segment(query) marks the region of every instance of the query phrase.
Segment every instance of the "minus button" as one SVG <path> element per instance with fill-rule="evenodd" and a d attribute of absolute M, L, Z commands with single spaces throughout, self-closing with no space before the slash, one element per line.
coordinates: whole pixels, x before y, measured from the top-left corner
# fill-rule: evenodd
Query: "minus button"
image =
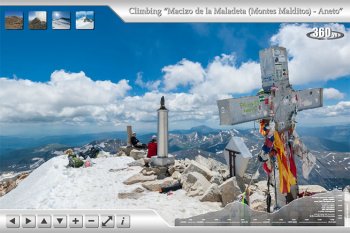
<path fill-rule="evenodd" d="M 85 227 L 88 228 L 98 228 L 99 226 L 99 216 L 97 215 L 86 215 L 85 218 Z"/>

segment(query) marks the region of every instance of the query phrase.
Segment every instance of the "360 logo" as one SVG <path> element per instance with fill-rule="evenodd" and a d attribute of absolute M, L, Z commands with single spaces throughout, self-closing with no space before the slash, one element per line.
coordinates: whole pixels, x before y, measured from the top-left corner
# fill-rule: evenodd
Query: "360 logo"
<path fill-rule="evenodd" d="M 323 40 L 330 40 L 339 39 L 344 37 L 344 33 L 337 31 L 335 31 L 328 27 L 315 27 L 317 28 L 313 28 L 311 32 L 307 33 L 306 36 L 312 39 Z"/>

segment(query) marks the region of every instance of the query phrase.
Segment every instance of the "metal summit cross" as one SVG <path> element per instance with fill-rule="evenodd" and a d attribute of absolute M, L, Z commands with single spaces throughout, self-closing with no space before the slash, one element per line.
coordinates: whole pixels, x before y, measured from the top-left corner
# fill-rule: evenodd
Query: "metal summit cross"
<path fill-rule="evenodd" d="M 287 52 L 285 48 L 281 47 L 273 47 L 259 51 L 260 59 L 261 75 L 263 92 L 259 92 L 258 96 L 253 96 L 220 100 L 217 101 L 221 125 L 232 125 L 262 119 L 269 119 L 275 121 L 275 128 L 279 133 L 289 129 L 292 125 L 295 116 L 298 111 L 315 108 L 322 107 L 323 103 L 323 89 L 319 88 L 295 91 L 289 82 L 288 61 Z"/>
<path fill-rule="evenodd" d="M 265 135 L 265 146 L 270 139 L 272 140 L 271 133 L 273 133 L 276 143 L 272 146 L 276 145 L 278 165 L 280 173 L 280 192 L 286 195 L 286 203 L 298 197 L 296 194 L 297 178 L 296 169 L 294 159 L 294 149 L 291 143 L 297 134 L 294 131 L 295 122 L 295 117 L 298 111 L 320 107 L 323 105 L 323 89 L 319 88 L 295 91 L 289 81 L 288 62 L 288 58 L 286 49 L 282 47 L 273 47 L 262 50 L 259 55 L 260 59 L 262 86 L 262 90 L 255 96 L 217 100 L 221 125 L 232 125 L 257 120 L 267 121 L 272 127 L 266 129 L 269 135 Z M 273 152 L 270 141 L 269 154 Z M 271 166 L 275 172 L 275 165 L 271 165 Z M 277 201 L 277 191 L 275 190 L 276 199 Z M 266 157 L 266 161 L 271 161 Z"/>

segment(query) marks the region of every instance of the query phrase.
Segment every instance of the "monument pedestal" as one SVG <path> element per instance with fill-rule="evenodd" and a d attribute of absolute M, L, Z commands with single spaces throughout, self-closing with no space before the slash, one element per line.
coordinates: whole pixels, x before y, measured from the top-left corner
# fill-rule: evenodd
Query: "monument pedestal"
<path fill-rule="evenodd" d="M 171 156 L 167 157 L 163 157 L 153 156 L 150 161 L 150 166 L 153 167 L 169 167 L 170 165 L 174 165 L 175 161 L 175 157 Z"/>

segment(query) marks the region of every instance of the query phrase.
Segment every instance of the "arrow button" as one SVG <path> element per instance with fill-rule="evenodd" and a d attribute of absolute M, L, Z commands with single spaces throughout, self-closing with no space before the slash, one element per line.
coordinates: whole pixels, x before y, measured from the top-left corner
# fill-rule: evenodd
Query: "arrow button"
<path fill-rule="evenodd" d="M 51 216 L 49 215 L 39 215 L 38 218 L 38 227 L 41 228 L 51 228 Z"/>
<path fill-rule="evenodd" d="M 9 228 L 19 228 L 20 226 L 20 216 L 18 215 L 7 215 L 6 218 L 6 227 Z"/>
<path fill-rule="evenodd" d="M 53 227 L 56 228 L 67 228 L 67 216 L 61 215 L 56 215 L 54 216 L 53 217 Z"/>
<path fill-rule="evenodd" d="M 36 216 L 34 215 L 29 215 L 27 216 L 23 216 L 22 223 L 22 227 L 25 228 L 35 228 L 36 224 Z"/>
<path fill-rule="evenodd" d="M 25 220 L 25 224 L 28 224 L 32 221 L 30 219 L 26 218 Z"/>

